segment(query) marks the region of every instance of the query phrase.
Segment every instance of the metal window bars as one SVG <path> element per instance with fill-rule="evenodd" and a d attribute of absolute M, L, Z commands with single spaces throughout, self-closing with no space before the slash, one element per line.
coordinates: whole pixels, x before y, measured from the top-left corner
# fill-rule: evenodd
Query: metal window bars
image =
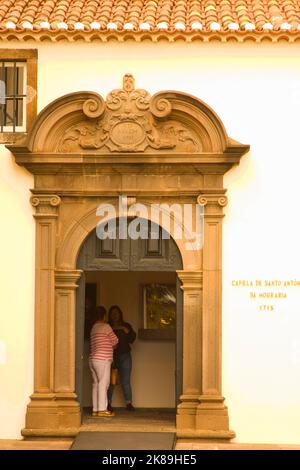
<path fill-rule="evenodd" d="M 26 95 L 24 92 L 24 85 L 25 75 L 24 62 L 2 60 L 0 68 L 1 93 L 0 102 L 0 132 L 16 132 L 18 127 L 22 127 L 24 123 L 24 107 Z"/>

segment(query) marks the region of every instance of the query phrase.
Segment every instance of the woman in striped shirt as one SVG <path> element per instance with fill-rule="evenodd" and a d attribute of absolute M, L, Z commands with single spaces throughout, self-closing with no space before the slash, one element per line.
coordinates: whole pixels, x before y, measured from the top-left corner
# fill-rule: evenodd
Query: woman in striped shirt
<path fill-rule="evenodd" d="M 93 416 L 114 416 L 113 412 L 107 410 L 107 392 L 110 382 L 110 373 L 113 354 L 113 348 L 118 344 L 118 339 L 111 327 L 107 322 L 108 318 L 106 309 L 102 306 L 96 307 L 96 317 L 97 319 L 91 330 L 90 341 L 90 347 L 89 364 L 92 375 L 93 383 L 92 391 L 93 411 Z"/>

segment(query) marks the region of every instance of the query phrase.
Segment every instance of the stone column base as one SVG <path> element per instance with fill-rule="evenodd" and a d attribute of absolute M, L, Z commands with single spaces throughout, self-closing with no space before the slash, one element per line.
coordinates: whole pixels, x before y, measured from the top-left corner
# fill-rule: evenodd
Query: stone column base
<path fill-rule="evenodd" d="M 183 403 L 179 405 L 176 418 L 177 437 L 182 439 L 186 438 L 211 439 L 218 439 L 229 440 L 235 438 L 235 432 L 230 430 L 229 429 L 229 420 L 227 407 L 223 404 L 224 398 L 222 397 L 217 397 L 215 398 L 202 396 L 199 398 L 201 402 L 195 406 L 195 403 Z"/>
<path fill-rule="evenodd" d="M 78 434 L 81 422 L 80 406 L 75 397 L 77 396 L 74 393 L 60 395 L 58 394 L 35 394 L 31 396 L 31 401 L 27 408 L 25 428 L 20 433 L 25 437 L 73 437 Z"/>
<path fill-rule="evenodd" d="M 184 395 L 179 398 L 183 401 L 177 406 L 176 427 L 177 431 L 185 429 L 194 429 L 196 426 L 196 411 L 198 404 L 198 400 L 193 396 Z"/>

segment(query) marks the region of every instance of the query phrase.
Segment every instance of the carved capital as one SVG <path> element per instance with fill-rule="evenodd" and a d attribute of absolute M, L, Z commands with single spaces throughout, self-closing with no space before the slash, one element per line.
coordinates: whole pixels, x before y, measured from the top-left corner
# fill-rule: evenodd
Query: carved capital
<path fill-rule="evenodd" d="M 198 204 L 202 204 L 200 205 L 206 206 L 210 204 L 213 205 L 219 205 L 220 207 L 224 207 L 227 205 L 228 201 L 228 200 L 227 196 L 218 194 L 213 194 L 211 195 L 199 195 L 197 199 Z"/>
<path fill-rule="evenodd" d="M 227 196 L 223 193 L 219 193 L 221 192 L 216 193 L 214 192 L 215 193 L 210 193 L 200 194 L 197 199 L 198 204 L 203 205 L 205 208 L 205 217 L 216 216 L 223 217 L 223 207 L 227 206 L 228 200 Z"/>
<path fill-rule="evenodd" d="M 201 271 L 195 271 L 177 270 L 176 272 L 179 278 L 182 283 L 181 289 L 185 291 L 186 290 L 198 290 L 203 288 L 203 272 Z"/>
<path fill-rule="evenodd" d="M 81 276 L 83 271 L 81 270 L 56 270 L 55 273 L 55 286 L 57 289 L 70 290 L 74 290 L 78 287 L 77 283 Z"/>
<path fill-rule="evenodd" d="M 61 202 L 60 196 L 54 195 L 38 195 L 38 194 L 31 197 L 30 201 L 32 206 L 36 208 L 36 212 L 35 217 L 57 217 L 58 208 Z"/>

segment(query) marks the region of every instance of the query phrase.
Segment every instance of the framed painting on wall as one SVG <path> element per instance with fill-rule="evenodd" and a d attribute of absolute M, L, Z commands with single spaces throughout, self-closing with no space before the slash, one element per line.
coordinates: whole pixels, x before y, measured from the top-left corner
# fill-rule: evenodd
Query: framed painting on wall
<path fill-rule="evenodd" d="M 141 285 L 142 325 L 139 331 L 139 337 L 142 339 L 157 339 L 174 340 L 176 331 L 176 284 L 154 283 Z"/>

